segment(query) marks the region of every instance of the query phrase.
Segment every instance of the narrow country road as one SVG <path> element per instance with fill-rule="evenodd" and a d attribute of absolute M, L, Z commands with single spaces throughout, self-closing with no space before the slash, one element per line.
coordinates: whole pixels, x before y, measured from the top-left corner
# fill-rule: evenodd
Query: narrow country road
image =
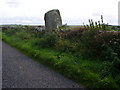
<path fill-rule="evenodd" d="M 48 68 L 40 64 L 39 64 L 28 57 L 24 55 L 15 49 L 3 42 L 2 43 L 2 88 L 81 88 L 83 87 L 74 82 L 55 72 L 54 72 Z"/>

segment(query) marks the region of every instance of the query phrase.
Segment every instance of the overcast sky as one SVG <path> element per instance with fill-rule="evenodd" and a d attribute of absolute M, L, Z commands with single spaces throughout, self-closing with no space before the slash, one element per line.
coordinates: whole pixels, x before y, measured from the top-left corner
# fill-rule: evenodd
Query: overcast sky
<path fill-rule="evenodd" d="M 103 15 L 105 23 L 108 23 L 114 25 L 118 25 L 118 1 L 120 0 L 0 0 L 0 24 L 25 24 L 29 25 L 31 24 L 44 25 L 44 14 L 48 11 L 54 9 L 59 9 L 60 11 L 63 23 L 63 24 L 74 25 L 82 25 L 84 21 L 85 24 L 88 23 L 88 19 L 92 19 L 95 21 L 101 20 L 100 19 L 100 15 Z"/>

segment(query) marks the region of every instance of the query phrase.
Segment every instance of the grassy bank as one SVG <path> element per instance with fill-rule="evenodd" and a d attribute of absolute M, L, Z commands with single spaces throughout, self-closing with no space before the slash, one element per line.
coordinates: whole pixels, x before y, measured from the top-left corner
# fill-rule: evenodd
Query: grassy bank
<path fill-rule="evenodd" d="M 3 28 L 2 36 L 2 40 L 6 42 L 12 46 L 15 47 L 22 52 L 31 57 L 35 60 L 51 68 L 56 71 L 73 80 L 79 83 L 88 88 L 110 88 L 119 89 L 120 87 L 120 77 L 119 64 L 120 66 L 119 57 L 119 41 L 117 42 L 116 39 L 119 40 L 118 35 L 114 37 L 113 38 L 113 33 L 108 34 L 107 32 L 101 33 L 97 31 L 93 31 L 94 28 L 92 26 L 92 30 L 87 30 L 87 33 L 86 31 L 81 34 L 81 30 L 85 30 L 82 28 L 79 30 L 72 30 L 68 32 L 61 33 L 57 32 L 53 32 L 47 33 L 43 31 L 39 32 L 34 31 L 34 28 L 30 26 L 26 26 L 25 28 L 22 28 L 22 26 L 17 26 L 13 28 Z M 109 40 L 113 40 L 110 42 L 112 42 L 116 41 L 116 44 L 112 43 L 108 44 Z M 97 29 L 99 29 L 98 26 Z"/>

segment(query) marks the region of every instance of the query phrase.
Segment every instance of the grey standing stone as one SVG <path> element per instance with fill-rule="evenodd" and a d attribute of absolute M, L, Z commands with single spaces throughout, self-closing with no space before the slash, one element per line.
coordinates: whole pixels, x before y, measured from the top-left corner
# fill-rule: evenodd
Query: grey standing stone
<path fill-rule="evenodd" d="M 44 19 L 45 21 L 45 29 L 48 31 L 56 30 L 57 29 L 61 26 L 62 26 L 62 21 L 60 13 L 58 9 L 55 9 L 51 10 L 45 13 Z"/>

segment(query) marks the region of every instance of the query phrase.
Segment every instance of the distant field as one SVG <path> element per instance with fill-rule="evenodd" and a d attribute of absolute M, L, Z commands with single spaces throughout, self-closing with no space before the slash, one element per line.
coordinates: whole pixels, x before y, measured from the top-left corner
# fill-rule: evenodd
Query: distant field
<path fill-rule="evenodd" d="M 67 25 L 70 26 L 71 28 L 78 27 L 83 27 L 83 25 Z"/>

